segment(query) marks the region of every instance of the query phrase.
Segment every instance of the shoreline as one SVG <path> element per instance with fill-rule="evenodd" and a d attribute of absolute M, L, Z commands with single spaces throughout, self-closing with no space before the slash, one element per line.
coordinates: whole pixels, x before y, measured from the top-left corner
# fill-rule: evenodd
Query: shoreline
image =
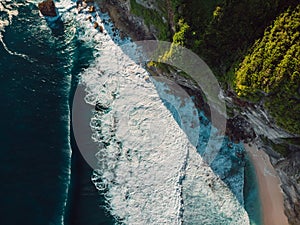
<path fill-rule="evenodd" d="M 272 164 L 268 165 L 266 163 L 266 159 L 255 160 L 257 148 L 256 150 L 254 145 L 253 147 L 249 147 L 250 151 L 249 155 L 255 169 L 256 175 L 258 182 L 259 189 L 259 193 L 262 205 L 262 217 L 264 225 L 283 225 L 288 224 L 287 219 L 284 213 L 283 197 L 281 188 L 279 187 L 280 181 L 278 177 L 274 177 L 274 175 L 265 174 L 265 166 L 269 167 Z M 262 154 L 264 154 L 266 158 L 268 156 L 263 152 Z M 275 199 L 272 199 L 274 192 Z M 263 155 L 257 157 L 264 157 Z M 246 144 L 245 146 L 246 150 L 247 148 Z M 262 152 L 262 151 L 258 151 L 258 153 Z M 274 171 L 275 175 L 277 173 Z"/>
<path fill-rule="evenodd" d="M 244 146 L 255 169 L 257 179 L 262 210 L 262 217 L 263 225 L 289 225 L 287 217 L 284 213 L 284 200 L 282 191 L 280 187 L 281 184 L 276 172 L 272 166 L 266 153 L 261 150 L 259 150 L 255 144 L 250 145 L 246 144 Z"/>

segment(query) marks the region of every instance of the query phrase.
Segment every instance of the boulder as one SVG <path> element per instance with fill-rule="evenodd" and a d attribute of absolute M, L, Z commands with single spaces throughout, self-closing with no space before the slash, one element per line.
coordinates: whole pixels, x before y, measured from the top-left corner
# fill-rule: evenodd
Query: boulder
<path fill-rule="evenodd" d="M 99 28 L 99 29 L 102 34 L 104 30 L 103 26 L 100 25 Z"/>
<path fill-rule="evenodd" d="M 100 25 L 96 22 L 94 22 L 94 27 L 96 30 L 99 26 Z"/>
<path fill-rule="evenodd" d="M 92 22 L 92 16 L 89 16 L 85 19 L 88 20 L 91 22 Z"/>
<path fill-rule="evenodd" d="M 57 16 L 57 12 L 55 4 L 53 1 L 54 0 L 46 0 L 38 4 L 38 7 L 40 11 L 43 16 L 55 17 Z"/>
<path fill-rule="evenodd" d="M 95 7 L 94 6 L 90 6 L 89 9 L 90 14 L 91 13 L 95 12 Z"/>
<path fill-rule="evenodd" d="M 104 30 L 103 26 L 98 24 L 98 22 L 94 22 L 94 25 L 93 25 L 95 29 L 99 29 L 99 30 L 102 34 Z"/>

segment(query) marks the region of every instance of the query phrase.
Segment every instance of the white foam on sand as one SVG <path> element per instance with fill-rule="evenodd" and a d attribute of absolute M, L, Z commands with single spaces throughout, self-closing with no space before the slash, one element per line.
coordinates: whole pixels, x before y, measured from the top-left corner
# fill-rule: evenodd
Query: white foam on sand
<path fill-rule="evenodd" d="M 102 111 L 95 112 L 90 124 L 93 131 L 93 140 L 99 144 L 99 150 L 96 156 L 98 160 L 98 167 L 95 171 L 92 179 L 98 189 L 105 191 L 105 196 L 110 206 L 110 212 L 121 222 L 132 225 L 151 224 L 214 224 L 249 224 L 248 216 L 246 212 L 229 189 L 213 172 L 209 166 L 205 164 L 196 149 L 191 143 L 185 132 L 178 125 L 170 112 L 165 106 L 147 72 L 124 53 L 119 45 L 130 42 L 129 38 L 122 41 L 117 35 L 113 37 L 111 24 L 105 25 L 103 19 L 108 22 L 109 16 L 98 11 L 92 19 L 105 28 L 103 34 L 92 27 L 93 23 L 86 20 L 87 16 L 84 12 L 76 16 L 78 26 L 83 28 L 79 33 L 80 39 L 93 45 L 95 49 L 95 63 L 81 74 L 82 82 L 86 87 L 86 102 L 92 105 L 98 104 L 102 107 Z M 175 97 L 171 103 L 175 105 L 179 105 Z M 132 49 L 137 47 L 132 43 Z"/>

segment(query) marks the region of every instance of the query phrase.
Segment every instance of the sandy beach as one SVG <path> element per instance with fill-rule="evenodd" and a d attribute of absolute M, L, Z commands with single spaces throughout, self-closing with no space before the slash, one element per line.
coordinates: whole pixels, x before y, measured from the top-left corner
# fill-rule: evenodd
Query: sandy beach
<path fill-rule="evenodd" d="M 276 173 L 276 172 L 272 166 L 266 153 L 261 150 L 258 150 L 256 145 L 252 144 L 251 147 L 249 145 L 245 145 L 246 150 L 248 153 L 254 165 L 257 176 L 259 187 L 259 192 L 261 200 L 262 205 L 263 225 L 288 225 L 288 221 L 286 215 L 284 214 L 283 197 L 282 191 L 280 187 L 280 181 Z"/>

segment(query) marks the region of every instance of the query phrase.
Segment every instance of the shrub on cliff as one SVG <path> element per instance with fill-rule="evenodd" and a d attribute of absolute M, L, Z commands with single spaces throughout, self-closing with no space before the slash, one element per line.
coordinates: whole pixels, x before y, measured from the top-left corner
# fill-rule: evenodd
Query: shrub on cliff
<path fill-rule="evenodd" d="M 255 101 L 263 99 L 266 106 L 274 117 L 278 124 L 292 132 L 300 134 L 300 31 L 300 4 L 296 9 L 287 11 L 279 16 L 271 27 L 267 28 L 262 39 L 258 40 L 253 47 L 251 51 L 245 58 L 236 72 L 235 85 L 238 96 L 249 98 Z"/>
<path fill-rule="evenodd" d="M 282 1 L 276 0 L 225 0 L 221 1 L 211 1 L 219 3 L 214 8 L 212 12 L 210 8 L 210 17 L 205 21 L 209 23 L 204 27 L 200 22 L 193 25 L 191 30 L 196 31 L 198 35 L 190 35 L 189 39 L 191 39 L 190 43 L 188 47 L 193 48 L 195 52 L 201 55 L 210 66 L 217 71 L 219 76 L 225 76 L 237 61 L 241 60 L 247 51 L 255 42 L 259 38 L 263 35 L 265 28 L 269 26 L 278 15 L 286 10 L 289 6 L 296 7 L 294 6 L 300 2 L 297 0 L 286 0 Z M 186 18 L 185 19 L 190 26 L 191 22 Z"/>

